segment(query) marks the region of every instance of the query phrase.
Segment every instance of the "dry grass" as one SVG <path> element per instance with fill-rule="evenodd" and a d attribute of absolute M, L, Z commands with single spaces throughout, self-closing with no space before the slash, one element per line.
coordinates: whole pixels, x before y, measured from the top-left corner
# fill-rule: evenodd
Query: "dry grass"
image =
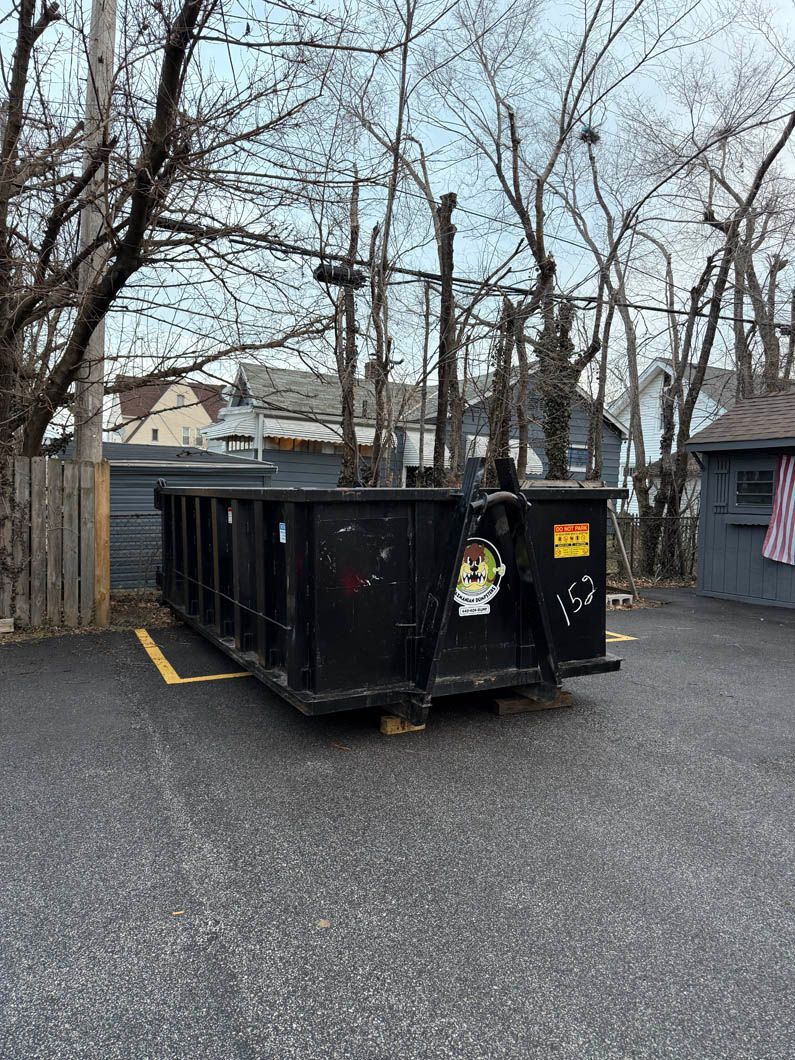
<path fill-rule="evenodd" d="M 110 626 L 100 627 L 90 625 L 78 627 L 52 626 L 36 628 L 22 628 L 12 633 L 0 635 L 0 644 L 20 642 L 64 635 L 79 635 L 99 632 L 132 630 L 138 628 L 157 629 L 175 627 L 179 624 L 170 611 L 159 604 L 160 593 L 154 590 L 123 590 L 112 593 L 111 601 Z"/>

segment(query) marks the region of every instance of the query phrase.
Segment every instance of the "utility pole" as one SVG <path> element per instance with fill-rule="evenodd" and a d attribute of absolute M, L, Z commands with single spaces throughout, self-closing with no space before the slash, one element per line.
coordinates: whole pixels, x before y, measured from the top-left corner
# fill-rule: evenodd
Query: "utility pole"
<path fill-rule="evenodd" d="M 110 105 L 114 65 L 116 22 L 116 0 L 93 0 L 91 17 L 85 111 L 85 158 L 89 161 L 109 135 Z M 89 341 L 84 361 L 78 374 L 74 415 L 77 459 L 97 462 L 102 459 L 102 439 L 104 388 L 104 351 L 105 327 L 103 320 L 98 323 Z M 80 249 L 84 250 L 93 243 L 101 231 L 104 222 L 103 181 L 106 167 L 101 166 L 89 190 L 91 199 L 81 215 Z M 101 249 L 87 259 L 80 269 L 80 288 L 85 297 L 105 259 Z"/>

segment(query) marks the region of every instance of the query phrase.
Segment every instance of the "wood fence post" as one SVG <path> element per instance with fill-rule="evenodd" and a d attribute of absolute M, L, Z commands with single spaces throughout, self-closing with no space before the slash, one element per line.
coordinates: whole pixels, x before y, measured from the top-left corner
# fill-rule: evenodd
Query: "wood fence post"
<path fill-rule="evenodd" d="M 28 626 L 30 617 L 30 459 L 18 457 L 14 459 L 14 510 L 13 559 L 15 587 L 15 598 L 14 615 L 16 622 L 23 626 Z"/>
<path fill-rule="evenodd" d="M 13 618 L 12 610 L 13 594 L 13 569 L 12 550 L 13 534 L 12 530 L 13 464 L 10 460 L 0 462 L 0 622 L 10 623 Z"/>
<path fill-rule="evenodd" d="M 46 509 L 46 486 L 47 460 L 42 457 L 35 457 L 30 459 L 30 626 L 37 627 L 43 625 L 46 613 L 47 558 Z"/>
<path fill-rule="evenodd" d="M 67 626 L 77 626 L 79 617 L 79 602 L 78 597 L 79 575 L 79 479 L 78 464 L 72 460 L 64 462 L 63 475 L 63 574 L 64 596 L 64 621 Z"/>
<path fill-rule="evenodd" d="M 47 468 L 47 620 L 49 625 L 56 626 L 61 625 L 61 616 L 64 574 L 63 561 L 63 510 L 64 506 L 63 489 L 64 462 L 59 459 L 50 459 Z"/>
<path fill-rule="evenodd" d="M 80 624 L 89 625 L 93 618 L 95 582 L 94 563 L 94 473 L 95 465 L 86 461 L 80 461 L 79 467 L 80 520 L 79 533 L 79 558 L 80 562 L 79 601 Z"/>
<path fill-rule="evenodd" d="M 108 460 L 95 464 L 94 497 L 94 569 L 95 573 L 94 604 L 94 621 L 97 626 L 108 626 L 110 621 L 110 470 Z"/>

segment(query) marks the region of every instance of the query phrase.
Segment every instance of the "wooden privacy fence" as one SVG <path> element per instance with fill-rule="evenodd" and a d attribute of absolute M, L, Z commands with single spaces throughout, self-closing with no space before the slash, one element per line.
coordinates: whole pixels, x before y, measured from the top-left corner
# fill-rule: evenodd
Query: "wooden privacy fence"
<path fill-rule="evenodd" d="M 39 457 L 27 458 L 17 457 L 0 464 L 0 621 L 7 627 L 11 618 L 17 626 L 47 626 L 108 625 L 109 618 L 110 561 L 109 556 L 109 465 Z"/>

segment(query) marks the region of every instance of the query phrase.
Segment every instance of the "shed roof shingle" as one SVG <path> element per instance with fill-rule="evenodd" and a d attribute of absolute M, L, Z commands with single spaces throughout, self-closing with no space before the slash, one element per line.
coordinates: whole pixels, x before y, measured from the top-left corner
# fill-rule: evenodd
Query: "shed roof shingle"
<path fill-rule="evenodd" d="M 148 464 L 152 465 L 183 464 L 187 466 L 226 465 L 233 467 L 255 467 L 261 469 L 276 466 L 266 461 L 261 461 L 248 457 L 211 451 L 192 446 L 169 446 L 165 445 L 112 442 L 104 442 L 102 448 L 103 459 L 107 460 L 112 464 Z M 61 455 L 67 459 L 74 458 L 75 447 L 72 440 Z"/>
<path fill-rule="evenodd" d="M 721 417 L 689 439 L 688 447 L 696 450 L 703 444 L 788 440 L 795 438 L 795 389 L 785 393 L 778 393 L 747 399 L 738 403 Z"/>

